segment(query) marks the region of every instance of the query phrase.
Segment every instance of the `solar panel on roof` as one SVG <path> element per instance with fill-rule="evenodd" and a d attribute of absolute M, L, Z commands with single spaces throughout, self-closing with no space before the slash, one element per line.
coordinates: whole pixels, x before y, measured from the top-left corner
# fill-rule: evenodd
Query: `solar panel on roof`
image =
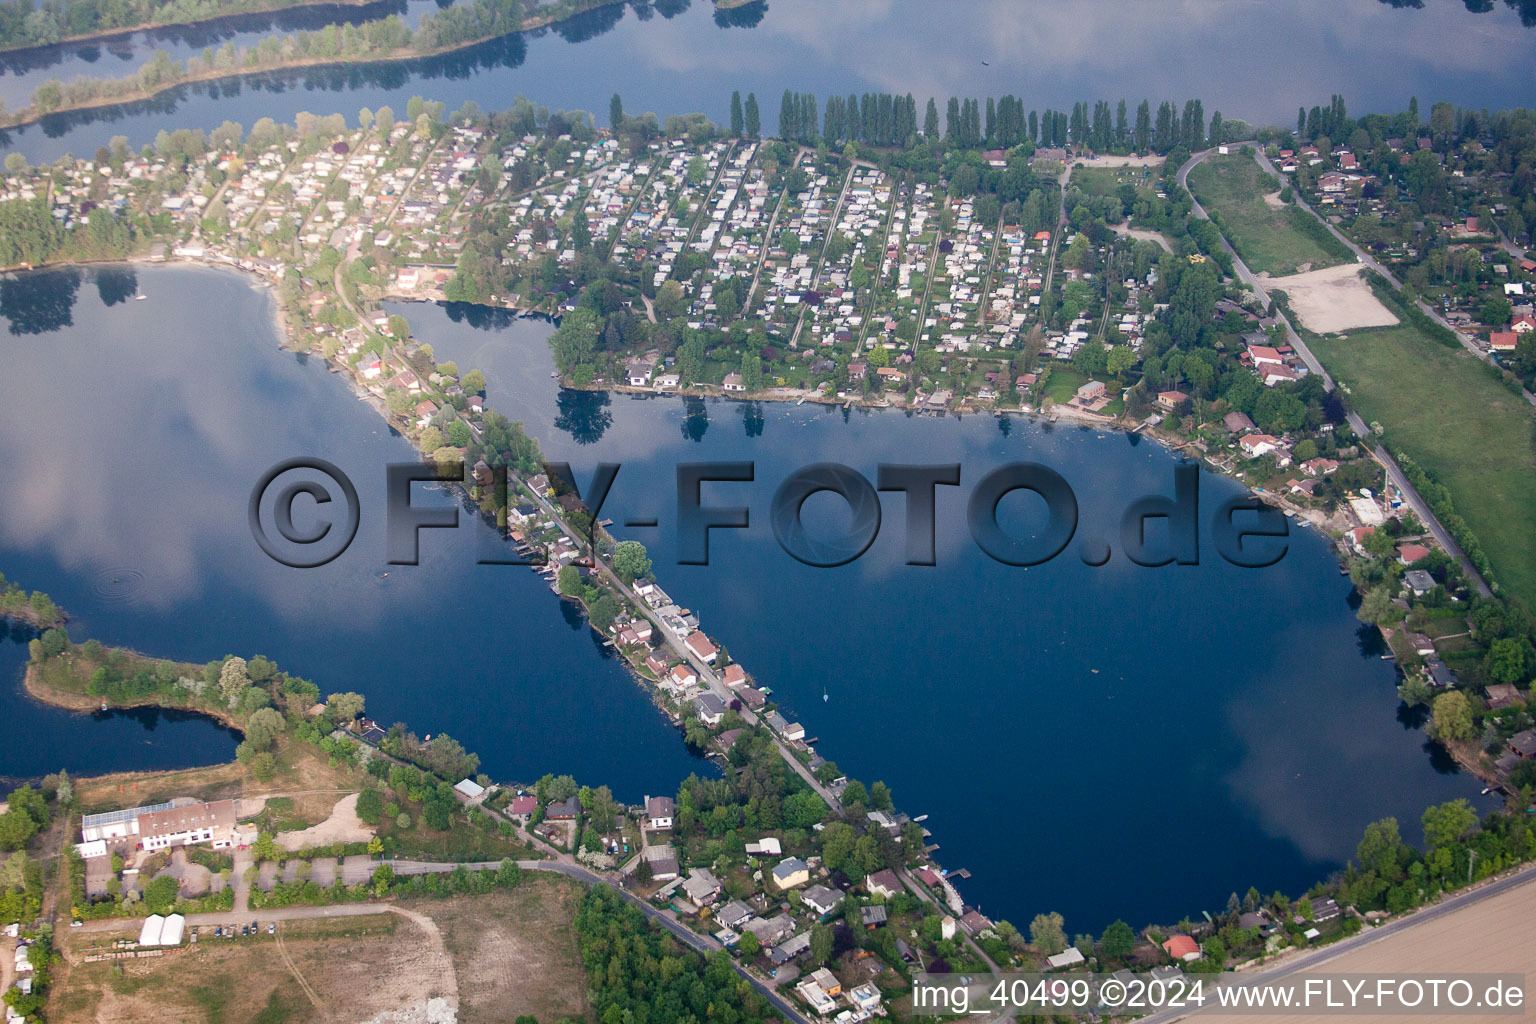
<path fill-rule="evenodd" d="M 140 814 L 170 809 L 175 805 L 169 803 L 156 804 L 117 810 L 82 816 L 82 827 L 87 828 L 136 819 Z"/>

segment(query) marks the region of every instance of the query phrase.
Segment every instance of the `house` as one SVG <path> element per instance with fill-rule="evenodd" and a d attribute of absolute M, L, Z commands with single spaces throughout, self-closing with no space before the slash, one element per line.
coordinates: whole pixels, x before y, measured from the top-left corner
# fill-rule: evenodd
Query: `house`
<path fill-rule="evenodd" d="M 835 910 L 846 895 L 842 890 L 828 887 L 818 884 L 806 889 L 802 896 L 802 904 L 814 910 L 817 914 L 825 916 Z"/>
<path fill-rule="evenodd" d="M 506 813 L 511 817 L 524 821 L 529 820 L 537 807 L 537 797 L 530 795 L 515 796 L 507 806 Z"/>
<path fill-rule="evenodd" d="M 1407 586 L 1411 588 L 1415 596 L 1421 596 L 1434 588 L 1437 584 L 1428 571 L 1420 570 L 1409 570 L 1403 578 Z"/>
<path fill-rule="evenodd" d="M 1429 682 L 1432 687 L 1439 689 L 1447 689 L 1455 687 L 1459 682 L 1459 678 L 1454 671 L 1449 669 L 1437 656 L 1427 659 L 1425 667 Z"/>
<path fill-rule="evenodd" d="M 1070 946 L 1061 953 L 1049 956 L 1046 961 L 1048 970 L 1058 970 L 1084 963 L 1085 957 L 1076 946 Z"/>
<path fill-rule="evenodd" d="M 1520 336 L 1513 331 L 1497 331 L 1490 334 L 1490 348 L 1495 352 L 1508 353 L 1516 350 Z"/>
<path fill-rule="evenodd" d="M 1431 555 L 1430 549 L 1422 545 L 1413 543 L 1404 543 L 1397 548 L 1398 560 L 1405 566 L 1409 566 Z"/>
<path fill-rule="evenodd" d="M 822 966 L 810 974 L 810 980 L 815 982 L 830 996 L 836 997 L 842 993 L 842 984 L 831 971 Z"/>
<path fill-rule="evenodd" d="M 1528 314 L 1521 314 L 1513 319 L 1509 327 L 1510 332 L 1520 336 L 1536 331 L 1536 318 Z M 1532 267 L 1526 272 L 1536 272 L 1536 267 Z"/>
<path fill-rule="evenodd" d="M 1375 526 L 1366 526 L 1354 527 L 1349 531 L 1350 543 L 1352 548 L 1357 555 L 1364 556 L 1369 554 L 1366 543 L 1375 532 Z"/>
<path fill-rule="evenodd" d="M 652 881 L 661 882 L 670 881 L 679 877 L 679 868 L 678 861 L 668 845 L 646 846 L 642 854 L 644 860 L 651 865 Z"/>
<path fill-rule="evenodd" d="M 663 796 L 647 797 L 645 803 L 645 810 L 648 828 L 663 830 L 672 829 L 675 813 L 675 802 L 671 797 Z"/>
<path fill-rule="evenodd" d="M 807 978 L 800 981 L 796 986 L 795 991 L 810 1007 L 814 1012 L 821 1016 L 829 1016 L 834 1013 L 837 1007 L 836 1001 L 811 979 Z"/>
<path fill-rule="evenodd" d="M 745 843 L 745 853 L 750 856 L 782 856 L 782 849 L 780 841 L 777 837 L 766 836 L 754 842 Z"/>
<path fill-rule="evenodd" d="M 903 886 L 893 871 L 889 869 L 883 869 L 868 876 L 865 880 L 865 887 L 871 896 L 888 899 L 903 891 Z"/>
<path fill-rule="evenodd" d="M 725 392 L 743 392 L 746 390 L 743 377 L 738 373 L 729 373 L 724 377 L 722 388 Z"/>
<path fill-rule="evenodd" d="M 1240 411 L 1234 411 L 1226 414 L 1223 419 L 1224 425 L 1229 432 L 1236 433 L 1253 432 L 1256 428 L 1254 423 L 1248 415 Z"/>
<path fill-rule="evenodd" d="M 724 704 L 719 697 L 712 693 L 704 693 L 695 702 L 695 709 L 698 717 L 705 725 L 714 726 L 721 724 L 726 709 Z"/>
<path fill-rule="evenodd" d="M 795 959 L 808 953 L 810 948 L 809 932 L 805 931 L 791 937 L 767 951 L 770 962 L 780 968 Z"/>
<path fill-rule="evenodd" d="M 1536 757 L 1536 730 L 1527 729 L 1512 735 L 1508 741 L 1508 749 L 1522 759 L 1528 759 Z"/>
<path fill-rule="evenodd" d="M 755 935 L 762 947 L 774 946 L 790 936 L 794 930 L 794 921 L 787 915 L 782 914 L 770 919 L 754 918 L 745 922 L 744 930 Z"/>
<path fill-rule="evenodd" d="M 725 668 L 722 679 L 726 686 L 733 689 L 745 685 L 747 681 L 746 672 L 737 664 L 733 663 Z"/>
<path fill-rule="evenodd" d="M 1310 477 L 1326 476 L 1338 470 L 1339 465 L 1337 461 L 1321 457 L 1317 457 L 1300 463 L 1300 467 L 1305 474 Z"/>
<path fill-rule="evenodd" d="M 721 892 L 721 883 L 708 869 L 698 868 L 690 871 L 689 877 L 683 880 L 681 886 L 691 901 L 701 907 L 711 905 Z"/>
<path fill-rule="evenodd" d="M 1170 957 L 1176 960 L 1188 962 L 1200 959 L 1202 954 L 1199 945 L 1189 935 L 1176 934 L 1161 945 Z"/>
<path fill-rule="evenodd" d="M 860 915 L 861 923 L 867 928 L 872 929 L 886 922 L 888 918 L 888 911 L 884 905 L 872 905 L 860 908 Z"/>
<path fill-rule="evenodd" d="M 693 632 L 685 639 L 684 644 L 691 653 L 706 664 L 713 664 L 718 654 L 717 649 L 707 636 L 700 631 Z"/>
<path fill-rule="evenodd" d="M 1311 900 L 1313 912 L 1311 918 L 1312 923 L 1320 924 L 1338 918 L 1342 912 L 1336 900 L 1329 898 Z"/>
<path fill-rule="evenodd" d="M 1182 402 L 1188 401 L 1188 396 L 1180 390 L 1169 390 L 1158 393 L 1157 405 L 1164 410 L 1170 412 L 1179 407 Z"/>
<path fill-rule="evenodd" d="M 1280 449 L 1280 440 L 1270 435 L 1257 433 L 1246 435 L 1239 440 L 1239 448 L 1250 458 L 1257 458 Z"/>
<path fill-rule="evenodd" d="M 658 651 L 648 655 L 644 662 L 645 667 L 655 676 L 659 679 L 666 673 L 668 666 L 668 660 L 662 652 Z"/>
<path fill-rule="evenodd" d="M 1284 366 L 1284 360 L 1276 348 L 1267 345 L 1255 344 L 1250 342 L 1247 346 L 1247 354 L 1255 369 L 1262 375 L 1266 368 Z"/>
<path fill-rule="evenodd" d="M 724 906 L 715 914 L 716 920 L 726 927 L 739 932 L 744 924 L 754 918 L 755 914 L 751 907 L 739 901 L 732 901 Z"/>
<path fill-rule="evenodd" d="M 629 363 L 626 369 L 626 382 L 633 387 L 644 387 L 649 383 L 650 379 L 651 368 L 649 364 L 641 362 Z"/>
<path fill-rule="evenodd" d="M 993 927 L 993 922 L 977 911 L 973 910 L 964 914 L 959 920 L 960 925 L 973 935 Z"/>
<path fill-rule="evenodd" d="M 698 680 L 697 673 L 689 666 L 685 664 L 679 664 L 674 666 L 664 679 L 673 688 L 680 691 L 694 686 Z"/>
<path fill-rule="evenodd" d="M 750 686 L 741 686 L 737 691 L 737 696 L 743 705 L 754 711 L 761 710 L 766 704 L 766 698 L 760 690 Z"/>
<path fill-rule="evenodd" d="M 879 989 L 873 982 L 860 985 L 846 992 L 844 997 L 853 1005 L 856 1010 L 871 1014 L 879 1012 L 881 1004 L 881 994 Z"/>
<path fill-rule="evenodd" d="M 578 799 L 574 796 L 561 801 L 551 801 L 546 808 L 546 820 L 575 820 L 579 815 L 581 808 Z"/>
<path fill-rule="evenodd" d="M 795 857 L 791 857 L 780 862 L 771 872 L 778 889 L 785 890 L 807 884 L 810 878 L 809 867 L 805 861 Z"/>

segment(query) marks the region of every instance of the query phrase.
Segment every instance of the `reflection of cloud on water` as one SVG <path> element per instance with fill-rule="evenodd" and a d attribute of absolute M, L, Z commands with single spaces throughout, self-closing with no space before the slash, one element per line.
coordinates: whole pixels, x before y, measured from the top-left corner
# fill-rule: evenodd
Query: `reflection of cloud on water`
<path fill-rule="evenodd" d="M 1261 676 L 1243 679 L 1238 668 L 1226 714 L 1234 738 L 1242 747 L 1239 761 L 1226 780 L 1230 793 L 1252 812 L 1264 833 L 1293 843 L 1308 858 L 1341 862 L 1351 856 L 1365 823 L 1395 814 L 1408 838 L 1417 835 L 1419 815 L 1425 805 L 1458 796 L 1472 796 L 1477 791 L 1471 781 L 1444 779 L 1444 788 L 1432 792 L 1422 789 L 1423 773 L 1416 773 L 1416 790 L 1408 790 L 1386 766 L 1407 764 L 1422 756 L 1423 734 L 1379 727 L 1382 717 L 1390 714 L 1395 700 L 1370 668 L 1349 646 L 1301 627 L 1275 638 L 1281 650 L 1307 653 L 1304 663 L 1293 657 L 1277 658 Z M 1351 673 L 1360 685 L 1340 687 L 1337 681 Z"/>

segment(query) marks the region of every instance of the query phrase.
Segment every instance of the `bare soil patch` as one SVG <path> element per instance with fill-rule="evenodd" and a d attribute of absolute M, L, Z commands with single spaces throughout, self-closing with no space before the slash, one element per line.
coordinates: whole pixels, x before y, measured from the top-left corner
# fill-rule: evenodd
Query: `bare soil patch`
<path fill-rule="evenodd" d="M 580 956 L 573 920 L 584 886 L 562 877 L 533 877 L 516 889 L 475 897 L 413 902 L 412 908 L 433 918 L 441 930 L 458 982 L 460 1022 L 507 1022 L 525 1013 L 544 1021 L 586 1017 L 591 1010 L 586 998 L 587 978 Z"/>
<path fill-rule="evenodd" d="M 317 846 L 340 842 L 365 842 L 374 836 L 374 830 L 360 821 L 356 813 L 358 793 L 352 793 L 335 802 L 328 817 L 317 824 L 302 830 L 278 833 L 275 838 L 279 845 L 288 850 L 299 850 L 307 846 Z"/>
<path fill-rule="evenodd" d="M 1378 300 L 1362 277 L 1359 265 L 1343 264 L 1337 266 L 1276 278 L 1264 278 L 1265 286 L 1284 290 L 1302 326 L 1318 334 L 1330 334 L 1357 328 L 1393 326 L 1399 322 L 1396 316 Z"/>
<path fill-rule="evenodd" d="M 430 996 L 452 997 L 451 968 L 445 964 L 440 941 L 419 923 L 393 913 L 339 919 L 282 922 L 282 946 L 272 937 L 217 939 L 205 928 L 198 943 L 156 958 L 85 963 L 79 961 L 90 936 L 71 937 L 49 1014 L 50 1021 L 74 1024 L 151 1020 L 168 1024 L 199 1024 L 214 1020 L 229 1024 L 265 1019 L 322 1024 L 353 1024 L 381 1012 L 417 1005 Z"/>

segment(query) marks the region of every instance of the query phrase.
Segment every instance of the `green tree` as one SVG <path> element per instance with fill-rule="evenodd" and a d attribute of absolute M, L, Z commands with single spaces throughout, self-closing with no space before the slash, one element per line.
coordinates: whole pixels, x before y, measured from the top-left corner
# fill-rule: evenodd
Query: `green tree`
<path fill-rule="evenodd" d="M 759 940 L 754 933 L 748 931 L 742 933 L 736 946 L 746 961 L 754 960 L 761 952 Z"/>
<path fill-rule="evenodd" d="M 1471 710 L 1465 695 L 1458 691 L 1451 691 L 1437 695 L 1432 705 L 1432 729 L 1435 737 L 1443 741 L 1458 741 L 1470 739 L 1475 731 Z"/>
<path fill-rule="evenodd" d="M 486 379 L 482 371 L 478 369 L 471 369 L 462 377 L 461 386 L 466 392 L 472 394 L 483 394 L 486 389 Z"/>
<path fill-rule="evenodd" d="M 1429 807 L 1423 813 L 1421 819 L 1425 840 L 1433 850 L 1456 844 L 1477 825 L 1477 814 L 1464 799 L 1457 799 L 1442 804 Z"/>
<path fill-rule="evenodd" d="M 1099 954 L 1107 959 L 1124 960 L 1135 947 L 1136 937 L 1131 927 L 1126 922 L 1118 919 L 1106 927 L 1097 945 Z"/>
<path fill-rule="evenodd" d="M 226 700 L 231 706 L 251 683 L 245 659 L 231 655 L 224 663 L 220 672 L 219 683 L 220 689 Z"/>
<path fill-rule="evenodd" d="M 614 570 L 624 582 L 629 583 L 648 575 L 653 565 L 645 547 L 640 541 L 626 540 L 616 544 L 613 552 L 612 565 Z"/>
<path fill-rule="evenodd" d="M 817 924 L 811 928 L 809 954 L 811 962 L 818 967 L 823 966 L 830 960 L 833 949 L 834 939 L 833 929 L 829 925 Z"/>
<path fill-rule="evenodd" d="M 1031 944 L 1037 951 L 1050 955 L 1060 953 L 1066 948 L 1067 942 L 1064 927 L 1064 920 L 1061 914 L 1054 912 L 1036 914 L 1030 925 Z"/>
<path fill-rule="evenodd" d="M 371 786 L 361 789 L 356 802 L 356 813 L 358 818 L 369 825 L 377 825 L 383 813 L 383 802 L 379 791 Z"/>
<path fill-rule="evenodd" d="M 169 875 L 160 875 L 149 882 L 144 891 L 144 903 L 152 914 L 166 914 L 172 909 L 179 894 L 180 884 L 177 878 Z"/>

